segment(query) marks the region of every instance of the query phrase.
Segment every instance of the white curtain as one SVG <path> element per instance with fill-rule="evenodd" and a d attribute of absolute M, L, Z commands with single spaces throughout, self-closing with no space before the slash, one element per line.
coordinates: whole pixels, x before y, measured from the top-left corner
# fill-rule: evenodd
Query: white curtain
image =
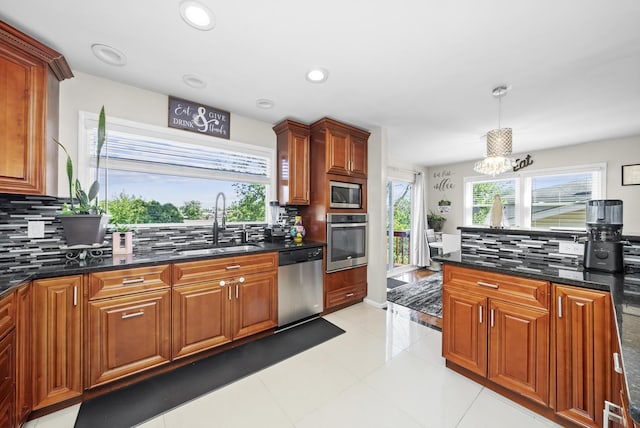
<path fill-rule="evenodd" d="M 410 250 L 411 257 L 410 264 L 421 267 L 430 265 L 430 251 L 427 239 L 426 215 L 427 211 L 425 196 L 424 192 L 425 188 L 424 179 L 424 174 L 419 172 L 415 176 L 415 180 L 413 188 L 412 203 L 411 210 L 412 214 L 411 235 L 410 239 L 411 251 Z"/>

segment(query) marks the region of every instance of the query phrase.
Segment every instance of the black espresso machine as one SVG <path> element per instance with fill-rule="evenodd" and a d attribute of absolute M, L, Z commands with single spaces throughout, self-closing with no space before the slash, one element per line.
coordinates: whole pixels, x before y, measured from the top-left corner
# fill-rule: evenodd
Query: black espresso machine
<path fill-rule="evenodd" d="M 589 200 L 586 204 L 586 220 L 587 238 L 584 249 L 584 268 L 611 272 L 622 272 L 624 268 L 623 263 L 623 243 L 621 243 L 623 222 L 623 202 L 619 200 Z"/>

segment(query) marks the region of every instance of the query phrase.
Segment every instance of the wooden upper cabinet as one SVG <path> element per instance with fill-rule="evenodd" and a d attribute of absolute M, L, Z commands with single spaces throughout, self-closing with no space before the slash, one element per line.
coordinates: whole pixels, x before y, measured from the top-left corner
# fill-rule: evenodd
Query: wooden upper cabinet
<path fill-rule="evenodd" d="M 278 183 L 278 200 L 281 205 L 310 205 L 310 131 L 308 126 L 291 120 L 285 120 L 272 128 L 277 135 Z"/>
<path fill-rule="evenodd" d="M 578 425 L 592 427 L 601 426 L 605 399 L 611 401 L 611 373 L 612 355 L 611 332 L 611 305 L 609 293 L 575 287 L 554 284 L 554 326 L 552 330 L 552 336 L 555 340 L 556 390 L 555 410 L 558 415 Z"/>
<path fill-rule="evenodd" d="M 31 194 L 55 194 L 57 190 L 57 147 L 52 138 L 57 136 L 58 108 L 58 81 L 74 76 L 63 56 L 0 20 L 0 95 L 0 112 L 0 154 L 0 193 Z"/>
<path fill-rule="evenodd" d="M 314 137 L 314 143 L 318 141 L 324 144 L 325 153 L 317 159 L 314 154 L 313 162 L 324 158 L 325 165 L 324 172 L 326 173 L 363 178 L 367 178 L 367 143 L 370 133 L 366 131 L 350 126 L 328 118 L 324 118 L 311 125 L 311 133 L 317 135 L 322 134 L 320 139 Z"/>

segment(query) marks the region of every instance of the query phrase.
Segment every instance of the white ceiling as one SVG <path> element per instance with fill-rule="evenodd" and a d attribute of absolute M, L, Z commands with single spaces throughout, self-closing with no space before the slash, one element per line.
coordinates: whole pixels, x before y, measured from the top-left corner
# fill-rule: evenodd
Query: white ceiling
<path fill-rule="evenodd" d="M 514 154 L 545 148 L 640 134 L 640 2 L 636 0 L 395 0 L 325 0 L 318 2 L 295 0 L 201 1 L 216 13 L 216 29 L 203 33 L 184 24 L 178 13 L 179 0 L 112 0 L 99 2 L 83 0 L 0 0 L 0 18 L 64 54 L 72 69 L 162 93 L 181 97 L 272 123 L 289 117 L 308 123 L 327 116 L 369 129 L 386 127 L 390 159 L 417 165 L 434 165 L 482 158 L 485 146 L 483 136 L 487 130 L 497 127 L 498 105 L 490 90 L 502 83 L 512 87 L 502 104 L 502 125 L 514 129 Z M 93 43 L 103 43 L 123 51 L 129 62 L 118 68 L 101 63 L 90 51 Z M 305 80 L 305 72 L 315 65 L 330 70 L 328 82 L 313 85 Z M 205 89 L 189 88 L 180 77 L 191 72 L 209 81 Z M 256 108 L 258 98 L 272 99 L 276 106 L 269 111 Z"/>

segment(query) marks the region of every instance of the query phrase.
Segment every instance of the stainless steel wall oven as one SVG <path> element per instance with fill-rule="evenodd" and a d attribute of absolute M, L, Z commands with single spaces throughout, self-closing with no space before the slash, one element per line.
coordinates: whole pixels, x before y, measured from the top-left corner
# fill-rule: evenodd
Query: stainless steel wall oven
<path fill-rule="evenodd" d="M 367 214 L 335 214 L 331 213 L 327 215 L 327 252 L 326 271 L 331 272 L 350 268 L 358 266 L 366 265 L 368 261 L 367 247 L 368 243 L 368 231 Z"/>

